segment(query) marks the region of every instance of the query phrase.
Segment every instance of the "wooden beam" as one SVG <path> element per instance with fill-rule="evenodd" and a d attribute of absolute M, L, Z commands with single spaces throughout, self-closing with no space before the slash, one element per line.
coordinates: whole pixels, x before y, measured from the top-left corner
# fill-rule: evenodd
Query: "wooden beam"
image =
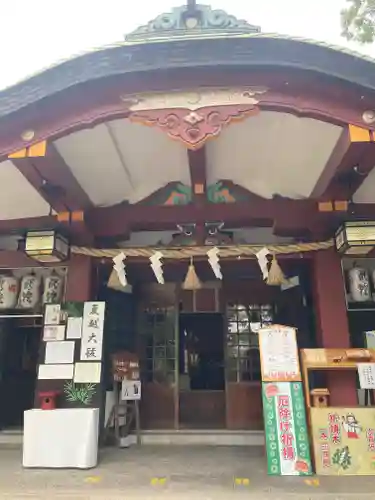
<path fill-rule="evenodd" d="M 205 205 L 207 201 L 206 190 L 207 183 L 206 178 L 206 147 L 202 147 L 197 150 L 187 150 L 189 167 L 192 189 L 192 195 L 193 203 L 197 205 L 201 206 Z"/>
<path fill-rule="evenodd" d="M 10 156 L 10 159 L 17 168 L 28 181 L 40 194 L 51 207 L 57 212 L 86 210 L 92 207 L 91 201 L 86 193 L 80 185 L 59 153 L 53 144 L 46 144 L 44 155 L 38 148 L 38 151 L 33 151 L 33 146 L 28 149 L 23 157 L 17 153 Z"/>
<path fill-rule="evenodd" d="M 349 125 L 343 129 L 338 141 L 329 158 L 312 192 L 311 197 L 318 198 L 322 201 L 337 199 L 346 200 L 350 200 L 355 192 L 375 165 L 375 145 L 373 133 L 368 130 L 353 125 Z M 357 169 L 360 174 L 355 171 Z"/>
<path fill-rule="evenodd" d="M 293 200 L 281 198 L 270 200 L 263 199 L 250 202 L 207 204 L 203 209 L 192 204 L 183 206 L 152 206 L 133 204 L 121 204 L 111 207 L 97 207 L 88 212 L 86 216 L 90 220 L 90 225 L 96 238 L 118 238 L 131 231 L 151 230 L 175 230 L 177 225 L 190 223 L 203 224 L 208 221 L 213 222 L 223 221 L 226 227 L 277 227 L 277 234 L 285 236 L 298 236 L 303 234 L 303 230 L 310 229 L 310 234 L 328 234 L 343 220 L 354 215 L 360 218 L 375 219 L 375 204 L 355 204 L 347 206 L 340 201 L 332 203 L 332 210 L 322 210 L 322 205 L 316 200 Z M 9 234 L 13 232 L 21 232 L 32 229 L 41 229 L 53 227 L 63 223 L 68 213 L 53 217 L 28 218 L 15 220 L 6 220 L 0 221 L 0 234 Z M 76 220 L 71 221 L 70 226 L 80 228 L 82 222 L 77 211 Z"/>
<path fill-rule="evenodd" d="M 294 221 L 294 226 L 307 228 L 309 218 L 314 211 L 318 213 L 316 200 L 300 200 L 278 199 L 270 200 L 262 199 L 257 201 L 232 203 L 208 203 L 204 206 L 192 204 L 181 206 L 153 206 L 121 204 L 110 207 L 93 208 L 88 215 L 90 227 L 95 228 L 95 236 L 102 237 L 119 236 L 130 231 L 153 230 L 174 230 L 178 224 L 186 224 L 193 223 L 204 226 L 205 222 L 224 222 L 226 227 L 272 227 L 276 218 L 284 216 L 285 220 Z"/>
<path fill-rule="evenodd" d="M 206 148 L 204 146 L 196 150 L 187 150 L 190 175 L 192 190 L 192 203 L 197 207 L 203 209 L 208 203 L 206 189 L 207 185 L 206 178 Z M 203 221 L 196 222 L 195 233 L 197 244 L 203 245 L 206 238 L 206 228 Z"/>

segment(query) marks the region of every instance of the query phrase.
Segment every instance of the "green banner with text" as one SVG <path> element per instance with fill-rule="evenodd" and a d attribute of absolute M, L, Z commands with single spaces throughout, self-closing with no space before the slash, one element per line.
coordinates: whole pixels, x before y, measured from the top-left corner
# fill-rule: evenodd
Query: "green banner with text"
<path fill-rule="evenodd" d="M 268 382 L 262 384 L 263 410 L 264 416 L 268 471 L 268 475 L 311 475 L 312 471 L 310 454 L 308 433 L 305 410 L 302 382 Z"/>

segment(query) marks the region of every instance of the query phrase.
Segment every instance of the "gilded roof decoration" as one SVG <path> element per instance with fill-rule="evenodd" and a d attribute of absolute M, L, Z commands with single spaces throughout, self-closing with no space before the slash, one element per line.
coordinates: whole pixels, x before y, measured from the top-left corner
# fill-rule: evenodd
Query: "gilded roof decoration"
<path fill-rule="evenodd" d="M 215 34 L 220 35 L 231 35 L 260 33 L 260 27 L 249 24 L 247 21 L 238 19 L 235 16 L 227 14 L 224 10 L 213 10 L 209 5 L 194 5 L 192 8 L 187 5 L 174 8 L 171 12 L 162 14 L 147 24 L 140 27 L 131 33 L 125 36 L 125 40 L 130 42 L 144 40 L 150 42 L 153 40 L 176 38 L 194 36 L 194 38 Z"/>

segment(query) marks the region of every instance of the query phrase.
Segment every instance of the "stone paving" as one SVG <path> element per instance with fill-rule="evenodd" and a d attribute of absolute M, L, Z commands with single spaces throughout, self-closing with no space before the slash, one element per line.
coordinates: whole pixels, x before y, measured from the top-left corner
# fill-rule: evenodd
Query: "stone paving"
<path fill-rule="evenodd" d="M 304 479 L 293 477 L 267 477 L 262 449 L 242 447 L 211 447 L 143 446 L 125 450 L 109 449 L 102 450 L 100 464 L 97 468 L 89 471 L 65 470 L 24 470 L 21 466 L 21 450 L 13 448 L 0 449 L 0 499 L 40 499 L 81 500 L 85 499 L 128 500 L 137 499 L 214 500 L 243 498 L 258 500 L 324 500 L 375 499 L 375 477 L 338 477 Z"/>

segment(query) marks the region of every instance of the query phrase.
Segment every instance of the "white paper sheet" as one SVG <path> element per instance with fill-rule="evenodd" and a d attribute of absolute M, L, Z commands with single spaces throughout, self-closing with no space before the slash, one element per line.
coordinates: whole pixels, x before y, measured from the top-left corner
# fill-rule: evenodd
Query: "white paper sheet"
<path fill-rule="evenodd" d="M 46 341 L 61 341 L 65 339 L 65 325 L 45 325 L 43 331 L 43 340 Z"/>
<path fill-rule="evenodd" d="M 361 363 L 357 365 L 360 385 L 360 389 L 375 389 L 375 363 Z"/>
<path fill-rule="evenodd" d="M 270 325 L 260 329 L 258 333 L 261 359 L 262 378 L 267 380 L 284 381 L 301 380 L 296 333 L 295 328 L 279 325 Z"/>
<path fill-rule="evenodd" d="M 50 379 L 63 380 L 67 379 L 70 380 L 73 378 L 74 368 L 74 364 L 50 364 L 48 365 L 44 364 L 39 366 L 38 371 L 38 380 L 46 380 Z"/>
<path fill-rule="evenodd" d="M 75 364 L 74 377 L 74 383 L 100 383 L 101 379 L 101 362 L 78 362 Z"/>
<path fill-rule="evenodd" d="M 75 341 L 61 341 L 63 342 L 56 341 L 46 342 L 45 357 L 45 364 L 54 364 L 73 363 L 74 359 L 74 355 Z"/>
<path fill-rule="evenodd" d="M 45 307 L 44 324 L 47 325 L 58 325 L 60 321 L 60 316 L 61 308 L 60 304 L 47 304 Z"/>
<path fill-rule="evenodd" d="M 121 399 L 124 400 L 140 400 L 141 398 L 141 382 L 139 381 L 132 381 L 124 380 L 122 381 L 121 392 Z"/>
<path fill-rule="evenodd" d="M 366 331 L 365 333 L 366 347 L 370 349 L 374 349 L 375 347 L 375 331 Z"/>
<path fill-rule="evenodd" d="M 82 326 L 83 318 L 81 317 L 69 317 L 67 321 L 67 333 L 66 338 L 69 339 L 80 339 L 82 335 Z"/>

